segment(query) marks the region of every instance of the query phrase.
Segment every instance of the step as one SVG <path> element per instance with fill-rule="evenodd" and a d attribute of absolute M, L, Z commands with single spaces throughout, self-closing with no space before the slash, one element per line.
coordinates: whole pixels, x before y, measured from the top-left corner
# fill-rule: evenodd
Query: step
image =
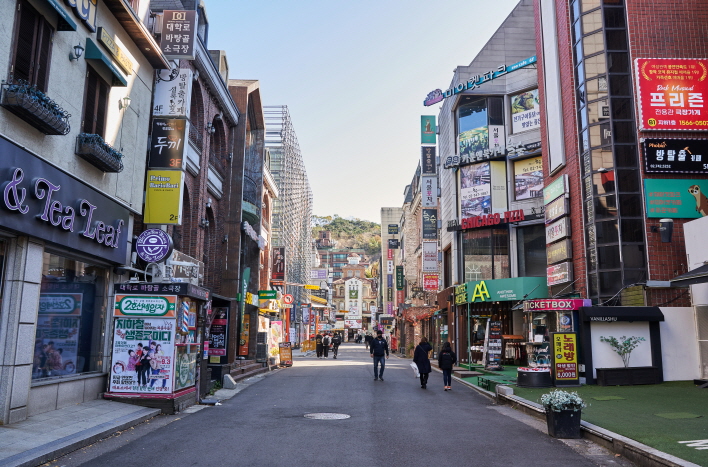
<path fill-rule="evenodd" d="M 465 378 L 484 375 L 484 373 L 478 372 L 476 371 L 463 370 L 459 371 L 454 371 L 453 374 L 458 377 L 461 378 Z"/>
<path fill-rule="evenodd" d="M 257 375 L 260 374 L 265 373 L 269 371 L 269 368 L 260 366 L 258 369 L 255 369 L 249 372 L 240 374 L 232 374 L 232 377 L 235 382 L 238 382 Z"/>

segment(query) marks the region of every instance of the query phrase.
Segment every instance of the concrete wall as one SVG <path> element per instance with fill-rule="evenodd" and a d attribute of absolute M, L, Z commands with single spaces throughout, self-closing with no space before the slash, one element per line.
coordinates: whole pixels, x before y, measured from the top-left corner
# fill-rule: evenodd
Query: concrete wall
<path fill-rule="evenodd" d="M 661 309 L 666 321 L 660 323 L 664 380 L 668 381 L 685 380 L 691 380 L 700 377 L 700 362 L 698 350 L 697 333 L 694 311 L 693 307 L 666 307 Z"/>

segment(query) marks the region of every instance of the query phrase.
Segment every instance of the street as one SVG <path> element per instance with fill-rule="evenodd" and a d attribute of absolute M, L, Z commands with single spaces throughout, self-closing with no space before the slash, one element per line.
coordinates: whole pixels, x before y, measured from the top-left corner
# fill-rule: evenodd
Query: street
<path fill-rule="evenodd" d="M 314 356 L 296 358 L 293 367 L 273 372 L 256 380 L 222 405 L 205 408 L 194 413 L 157 417 L 132 429 L 51 462 L 49 466 L 130 466 L 143 467 L 203 465 L 274 466 L 296 465 L 377 466 L 473 465 L 488 466 L 555 466 L 632 465 L 585 440 L 556 440 L 546 434 L 542 422 L 505 407 L 494 406 L 488 399 L 454 380 L 450 392 L 443 391 L 442 373 L 432 372 L 427 390 L 422 389 L 409 366 L 410 360 L 392 356 L 387 363 L 383 381 L 373 381 L 373 364 L 363 344 L 342 344 L 339 359 L 318 359 Z M 335 419 L 305 418 L 309 414 L 342 414 L 349 418 Z"/>

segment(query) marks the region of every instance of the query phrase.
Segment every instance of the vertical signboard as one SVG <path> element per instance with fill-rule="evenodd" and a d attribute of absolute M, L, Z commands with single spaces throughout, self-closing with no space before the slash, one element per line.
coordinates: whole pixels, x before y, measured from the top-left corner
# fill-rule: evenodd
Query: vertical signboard
<path fill-rule="evenodd" d="M 396 289 L 400 291 L 402 291 L 404 287 L 404 277 L 403 266 L 396 266 Z"/>
<path fill-rule="evenodd" d="M 421 116 L 421 144 L 436 144 L 436 117 L 424 115 L 425 116 Z"/>
<path fill-rule="evenodd" d="M 183 203 L 183 196 L 182 192 L 184 183 L 184 173 L 180 170 L 148 170 L 147 174 L 144 219 L 144 224 L 164 224 L 181 225 L 181 219 Z"/>
<path fill-rule="evenodd" d="M 226 307 L 215 307 L 213 310 L 213 316 L 209 333 L 210 341 L 210 346 L 207 354 L 210 356 L 210 363 L 221 363 L 220 357 L 227 356 L 228 328 L 228 313 L 229 309 Z"/>
<path fill-rule="evenodd" d="M 438 247 L 437 242 L 423 241 L 422 248 L 423 259 L 422 270 L 424 272 L 438 272 Z"/>
<path fill-rule="evenodd" d="M 422 222 L 422 238 L 428 240 L 434 240 L 438 238 L 437 219 L 437 209 L 426 208 L 422 209 L 422 214 L 421 218 Z"/>
<path fill-rule="evenodd" d="M 421 149 L 422 156 L 421 163 L 421 173 L 424 175 L 432 175 L 436 174 L 436 150 L 435 146 L 422 146 Z"/>
<path fill-rule="evenodd" d="M 184 152 L 188 130 L 189 121 L 184 119 L 165 119 L 158 118 L 153 119 L 149 162 L 148 167 L 155 168 L 168 168 L 181 169 L 183 166 Z"/>
<path fill-rule="evenodd" d="M 421 176 L 421 187 L 422 207 L 437 207 L 437 176 Z"/>
<path fill-rule="evenodd" d="M 398 224 L 388 224 L 388 234 L 391 235 L 397 235 L 399 232 L 399 228 Z"/>
<path fill-rule="evenodd" d="M 423 274 L 423 289 L 426 291 L 438 291 L 439 276 L 438 274 Z"/>
<path fill-rule="evenodd" d="M 555 381 L 555 386 L 579 386 L 579 380 L 577 341 L 577 333 L 551 333 L 551 339 L 553 343 L 552 362 L 552 375 Z"/>
<path fill-rule="evenodd" d="M 191 89 L 193 78 L 193 73 L 191 69 L 187 68 L 180 68 L 174 79 L 164 79 L 161 74 L 166 72 L 162 69 L 154 85 L 153 102 L 153 109 L 152 113 L 153 117 L 174 118 L 190 119 L 191 95 Z"/>
<path fill-rule="evenodd" d="M 248 355 L 248 351 L 250 334 L 250 314 L 246 314 L 246 299 L 247 289 L 250 278 L 250 267 L 246 267 L 242 273 L 241 284 L 241 292 L 242 296 L 240 306 L 240 323 L 239 354 L 240 356 L 244 356 Z"/>
<path fill-rule="evenodd" d="M 162 53 L 169 59 L 176 59 L 195 60 L 195 48 L 197 32 L 197 14 L 196 10 L 164 10 L 163 15 L 162 32 L 160 46 Z"/>

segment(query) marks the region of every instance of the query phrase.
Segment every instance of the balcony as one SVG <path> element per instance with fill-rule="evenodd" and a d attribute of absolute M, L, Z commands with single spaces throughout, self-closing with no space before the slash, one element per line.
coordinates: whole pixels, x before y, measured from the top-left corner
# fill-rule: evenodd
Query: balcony
<path fill-rule="evenodd" d="M 0 101 L 0 105 L 16 115 L 46 135 L 67 135 L 70 131 L 69 114 L 45 94 L 24 80 L 17 80 L 16 82 L 10 81 L 2 83 L 2 97 Z"/>
<path fill-rule="evenodd" d="M 122 171 L 124 167 L 122 162 L 123 154 L 118 151 L 104 141 L 100 135 L 80 133 L 77 138 L 75 153 L 83 158 L 104 172 L 118 173 Z"/>

